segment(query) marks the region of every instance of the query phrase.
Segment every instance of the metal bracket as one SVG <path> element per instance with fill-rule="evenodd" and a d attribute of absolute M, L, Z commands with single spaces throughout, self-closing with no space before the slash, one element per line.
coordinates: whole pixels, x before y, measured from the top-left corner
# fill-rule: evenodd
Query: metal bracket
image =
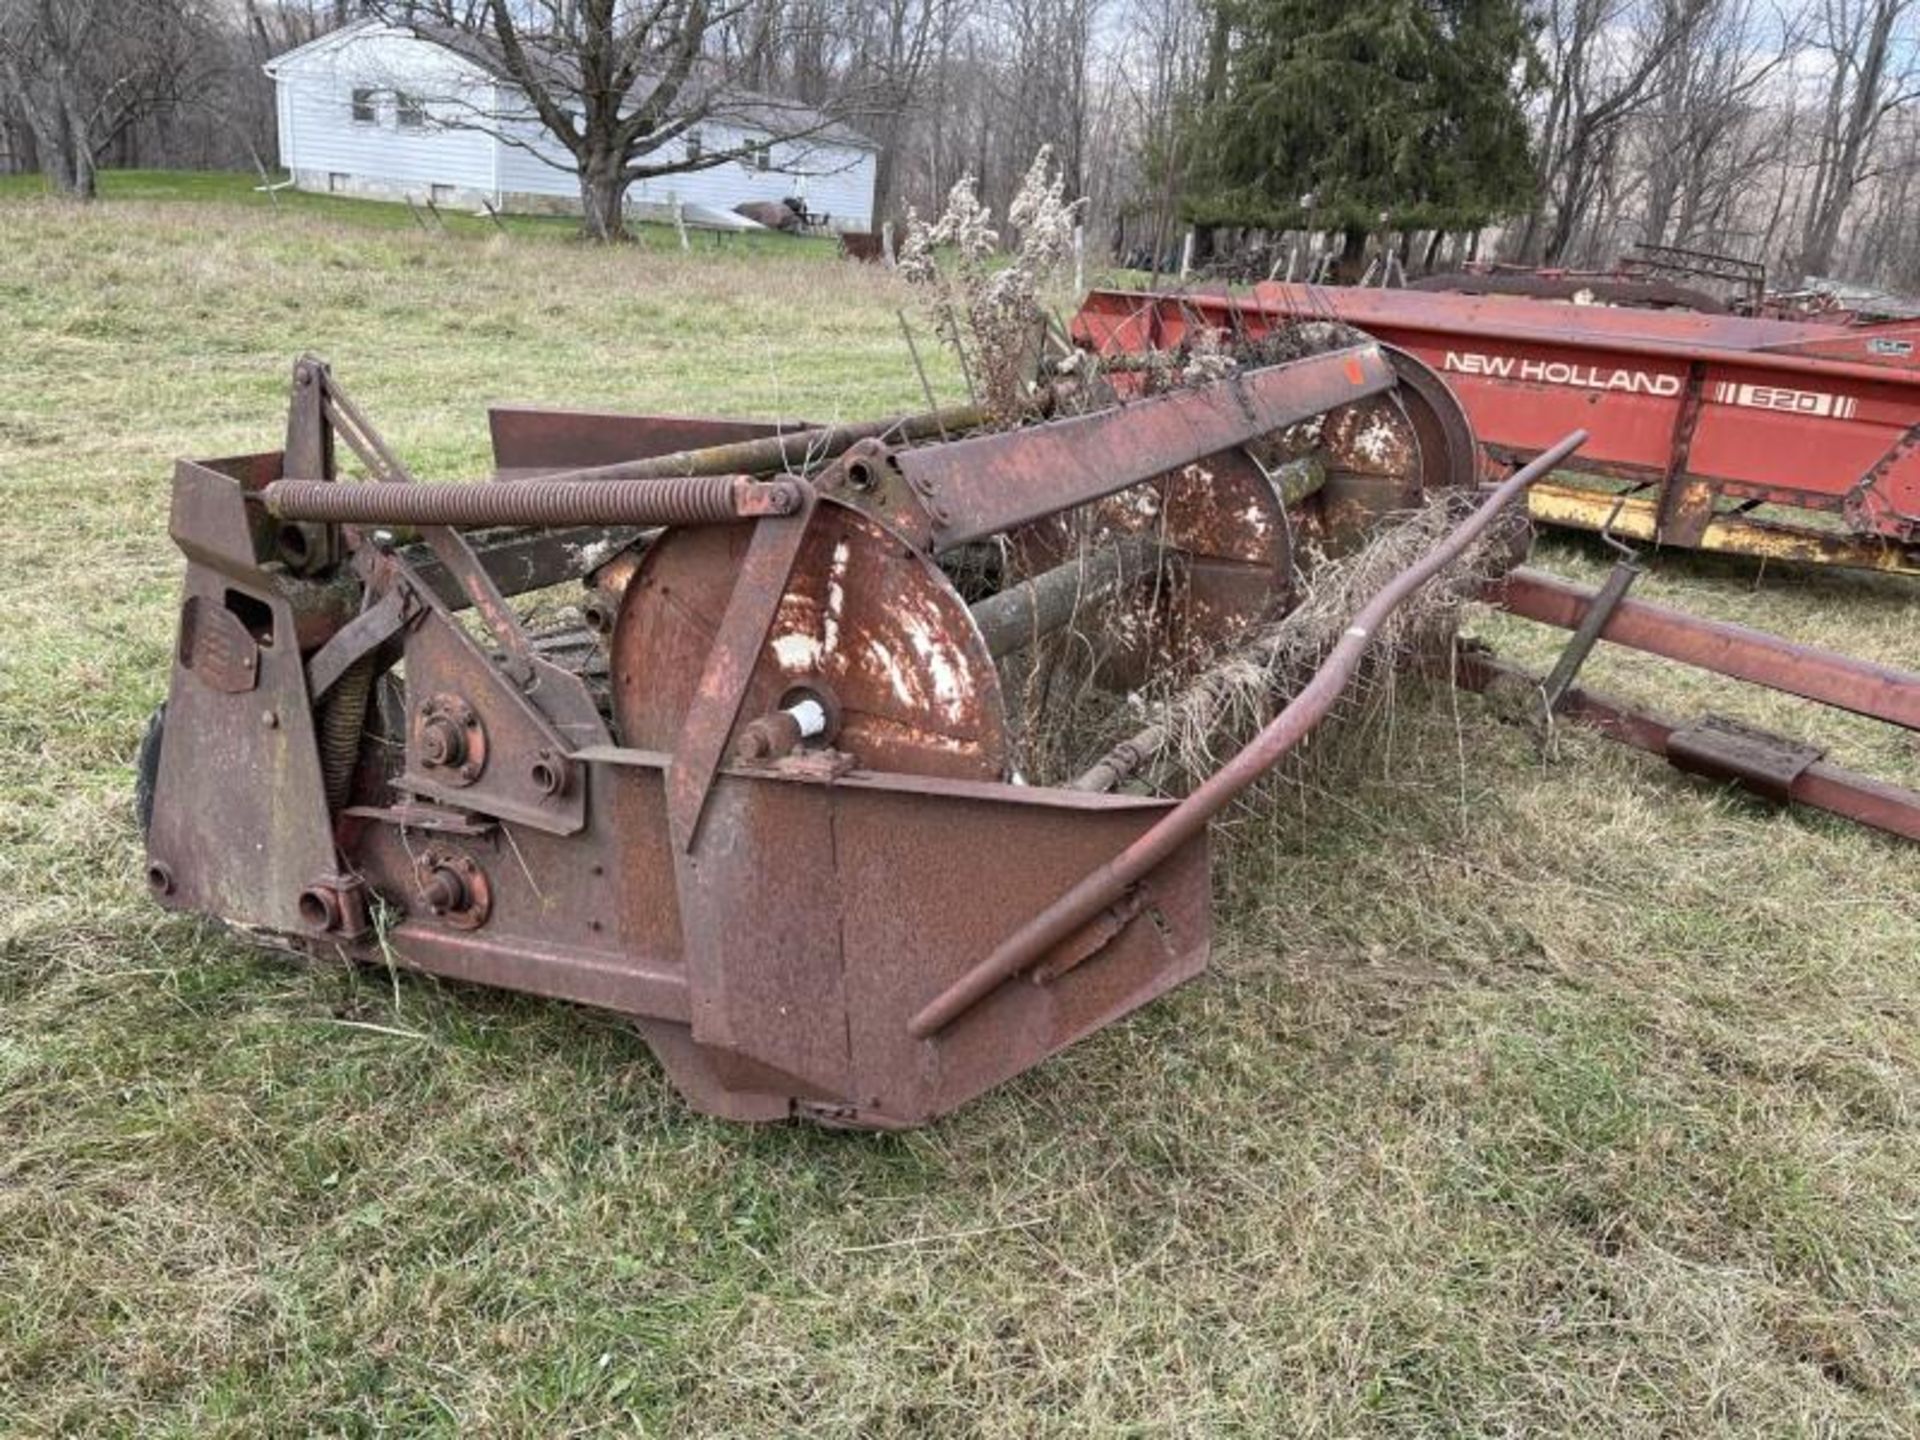
<path fill-rule="evenodd" d="M 1550 716 L 1557 711 L 1595 645 L 1632 585 L 1643 572 L 1634 557 L 1617 560 L 1541 687 L 1546 713 Z"/>
<path fill-rule="evenodd" d="M 1634 582 L 1640 577 L 1639 553 L 1614 535 L 1614 528 L 1632 492 L 1622 491 L 1599 533 L 1601 538 L 1619 557 L 1541 687 L 1546 715 L 1550 718 L 1558 709 L 1605 628 Z"/>
<path fill-rule="evenodd" d="M 1129 889 L 1120 899 L 1092 919 L 1076 934 L 1055 950 L 1050 957 L 1029 972 L 1029 979 L 1036 984 L 1051 983 L 1100 953 L 1135 920 L 1145 906 L 1150 892 L 1145 884 L 1137 884 Z"/>
<path fill-rule="evenodd" d="M 307 662 L 307 682 L 311 699 L 317 706 L 354 664 L 386 643 L 420 613 L 418 602 L 403 588 L 394 587 L 374 604 L 339 629 Z"/>
<path fill-rule="evenodd" d="M 1659 490 L 1657 532 L 1659 544 L 1697 548 L 1713 516 L 1720 489 L 1719 481 L 1688 474 L 1691 446 L 1702 408 L 1706 366 L 1696 359 L 1689 367 L 1685 390 L 1671 433 L 1669 458 Z"/>
<path fill-rule="evenodd" d="M 1709 714 L 1687 727 L 1673 731 L 1666 743 L 1666 757 L 1676 769 L 1708 778 L 1731 781 L 1756 794 L 1782 805 L 1790 801 L 1795 780 L 1823 757 L 1824 750 L 1726 717 Z"/>
<path fill-rule="evenodd" d="M 444 525 L 421 527 L 420 534 L 447 572 L 455 578 L 508 657 L 508 669 L 518 683 L 532 677 L 534 656 L 526 632 L 472 548 L 457 531 Z M 323 415 L 332 434 L 345 441 L 379 484 L 413 484 L 415 479 L 323 364 L 309 360 L 301 362 L 303 369 L 311 365 L 312 383 L 320 392 Z"/>
<path fill-rule="evenodd" d="M 745 697 L 814 512 L 814 490 L 805 486 L 802 509 L 796 515 L 763 519 L 756 524 L 697 689 L 682 725 L 668 777 L 668 819 L 677 851 L 691 851 L 708 793 L 730 742 Z"/>
<path fill-rule="evenodd" d="M 1860 529 L 1877 529 L 1877 513 L 1883 511 L 1906 526 L 1909 533 L 1905 538 L 1911 540 L 1911 531 L 1917 518 L 1903 513 L 1875 493 L 1877 485 L 1920 441 L 1920 422 L 1916 422 L 1893 441 L 1887 450 L 1848 491 L 1843 501 L 1843 512 L 1849 523 Z"/>

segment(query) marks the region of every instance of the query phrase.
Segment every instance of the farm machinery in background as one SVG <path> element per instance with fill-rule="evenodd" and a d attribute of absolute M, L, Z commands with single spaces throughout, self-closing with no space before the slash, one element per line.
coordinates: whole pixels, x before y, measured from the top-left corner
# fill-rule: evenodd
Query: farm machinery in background
<path fill-rule="evenodd" d="M 1477 295 L 1503 295 L 1635 308 L 1688 310 L 1706 314 L 1764 314 L 1768 298 L 1765 266 L 1734 257 L 1678 247 L 1638 245 L 1608 271 L 1496 263 L 1471 263 L 1461 270 L 1436 273 L 1407 283 L 1411 289 Z"/>
<path fill-rule="evenodd" d="M 1468 552 L 1494 555 L 1493 601 L 1576 632 L 1541 701 L 1665 754 L 1679 767 L 1920 839 L 1920 796 L 1841 770 L 1807 747 L 1722 722 L 1665 722 L 1579 690 L 1573 672 L 1597 639 L 1639 647 L 1918 729 L 1920 678 L 1592 592 L 1523 569 L 1493 540 L 1538 485 L 1592 438 L 1614 456 L 1609 417 L 1590 387 L 1518 380 L 1544 411 L 1482 453 L 1470 419 L 1412 337 L 1287 325 L 1294 294 L 1265 290 L 1251 302 L 1095 294 L 1076 326 L 1105 364 L 1036 389 L 1015 419 L 970 406 L 839 426 L 495 408 L 493 477 L 464 484 L 420 484 L 319 360 L 297 364 L 283 449 L 177 465 L 169 529 L 188 562 L 167 702 L 141 751 L 147 887 L 162 906 L 215 916 L 281 944 L 602 1007 L 630 1017 L 696 1109 L 745 1121 L 797 1116 L 851 1128 L 913 1125 L 950 1110 L 1201 972 L 1210 947 L 1209 823 L 1313 732 L 1401 608 Z M 1442 519 L 1298 673 L 1274 673 L 1269 717 L 1226 762 L 1167 796 L 1148 784 L 1170 741 L 1166 708 L 1129 712 L 1117 739 L 1070 773 L 1026 773 L 1009 666 L 1066 636 L 1102 655 L 1086 694 L 1155 682 L 1170 706 L 1240 656 L 1303 599 L 1325 557 L 1361 547 L 1413 509 Z M 1222 375 L 1187 340 L 1200 322 L 1275 330 Z M 565 583 L 581 622 L 549 633 L 512 600 Z M 1900 465 L 1859 499 L 1859 514 L 1897 521 L 1910 483 Z M 1670 408 L 1720 382 L 1663 355 L 1684 395 L 1628 395 Z M 1457 669 L 1474 685 L 1501 679 L 1499 660 L 1471 650 Z"/>
<path fill-rule="evenodd" d="M 1800 320 L 1832 325 L 1867 325 L 1920 318 L 1920 303 L 1881 290 L 1814 276 L 1795 289 L 1769 287 L 1766 266 L 1720 253 L 1641 243 L 1608 270 L 1471 262 L 1460 270 L 1434 273 L 1403 284 L 1415 290 L 1476 295 L 1501 295 L 1630 308 L 1673 309 L 1765 319 Z M 1388 274 L 1376 264 L 1368 276 Z"/>
<path fill-rule="evenodd" d="M 1574 467 L 1586 483 L 1562 477 L 1532 487 L 1528 509 L 1535 520 L 1654 544 L 1914 574 L 1920 563 L 1920 320 L 1849 326 L 1402 289 L 1319 287 L 1268 282 L 1241 294 L 1095 291 L 1075 325 L 1082 341 L 1106 352 L 1181 345 L 1202 329 L 1250 340 L 1304 322 L 1341 321 L 1417 358 L 1439 375 L 1466 410 L 1490 465 L 1529 460 L 1575 425 L 1590 432 Z"/>

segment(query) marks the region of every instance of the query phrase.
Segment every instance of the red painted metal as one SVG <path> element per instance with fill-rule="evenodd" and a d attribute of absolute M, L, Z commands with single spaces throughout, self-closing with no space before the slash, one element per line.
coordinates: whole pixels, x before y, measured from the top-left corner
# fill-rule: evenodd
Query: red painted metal
<path fill-rule="evenodd" d="M 1146 295 L 1108 290 L 1091 293 L 1075 323 L 1077 339 L 1105 353 L 1177 346 L 1200 326 L 1253 336 L 1296 321 L 1339 319 L 1414 355 L 1442 374 L 1466 407 L 1482 445 L 1504 460 L 1536 454 L 1575 423 L 1592 432 L 1580 468 L 1651 483 L 1692 477 L 1714 495 L 1846 514 L 1856 530 L 1908 543 L 1920 541 L 1920 452 L 1908 442 L 1920 420 L 1920 322 L 1842 329 L 1827 325 L 1393 289 L 1353 289 L 1268 283 L 1245 294 Z M 1698 414 L 1687 424 L 1688 395 L 1698 385 Z"/>
<path fill-rule="evenodd" d="M 1629 597 L 1618 602 L 1600 633 L 1601 639 L 1911 729 L 1920 729 L 1920 674 L 1849 657 L 1792 642 L 1735 624 L 1703 618 Z M 1525 568 L 1513 571 L 1490 586 L 1488 598 L 1515 615 L 1571 630 L 1578 626 L 1599 592 L 1561 578 Z"/>

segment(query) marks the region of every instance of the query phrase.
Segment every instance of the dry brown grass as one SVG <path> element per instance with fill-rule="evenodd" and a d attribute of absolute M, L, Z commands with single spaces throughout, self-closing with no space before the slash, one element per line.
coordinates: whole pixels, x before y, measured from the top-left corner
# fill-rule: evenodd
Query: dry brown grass
<path fill-rule="evenodd" d="M 329 214 L 111 201 L 90 212 L 0 200 L 0 791 L 0 1431 L 23 1434 L 571 1433 L 847 1434 L 1912 1434 L 1920 1425 L 1920 911 L 1908 849 L 1821 819 L 1775 814 L 1575 732 L 1549 750 L 1475 700 L 1407 692 L 1348 779 L 1282 797 L 1280 818 L 1227 853 L 1214 974 L 931 1130 L 895 1138 L 736 1128 L 690 1117 L 632 1036 L 602 1016 L 454 986 L 289 964 L 152 910 L 139 887 L 126 758 L 163 682 L 178 564 L 163 529 L 169 459 L 272 445 L 287 362 L 318 349 L 427 474 L 477 468 L 485 398 L 835 417 L 915 402 L 888 282 L 810 257 L 601 253 L 533 236 L 436 242 Z M 1916 604 L 1910 587 L 1663 558 L 1645 593 L 1914 666 Z M 1757 717 L 1818 730 L 1863 769 L 1913 774 L 1909 741 L 1756 701 Z M 1681 709 L 1718 692 L 1656 664 L 1603 654 L 1594 678 Z M 1549 544 L 1545 563 L 1590 578 L 1602 562 L 1581 544 Z M 1503 646 L 1544 660 L 1553 641 L 1476 617 Z"/>

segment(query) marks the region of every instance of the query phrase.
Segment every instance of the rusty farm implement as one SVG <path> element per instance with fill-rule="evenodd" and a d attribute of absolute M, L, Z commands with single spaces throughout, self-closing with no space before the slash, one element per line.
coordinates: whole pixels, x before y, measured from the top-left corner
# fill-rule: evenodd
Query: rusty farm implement
<path fill-rule="evenodd" d="M 1000 426 L 968 408 L 837 427 L 515 409 L 493 411 L 494 476 L 467 484 L 419 484 L 321 362 L 297 365 L 283 450 L 177 466 L 170 529 L 188 562 L 169 697 L 142 755 L 149 886 L 157 900 L 297 945 L 602 1007 L 630 1017 L 696 1108 L 741 1120 L 801 1116 L 850 1127 L 914 1125 L 951 1109 L 1201 972 L 1210 947 L 1209 821 L 1274 767 L 1327 713 L 1396 609 L 1474 547 L 1485 554 L 1531 488 L 1585 439 L 1575 428 L 1486 484 L 1468 417 L 1419 359 L 1347 333 L 1250 357 L 1221 377 L 1147 383 L 1173 350 L 1034 392 L 1031 413 Z M 1006 666 L 1067 630 L 1105 632 L 1096 680 L 1126 690 L 1148 676 L 1200 682 L 1263 624 L 1295 607 L 1312 566 L 1423 504 L 1447 507 L 1431 537 L 1357 608 L 1237 753 L 1171 799 L 1142 784 L 1166 735 L 1150 714 L 1075 774 L 1023 776 Z M 1704 640 L 1698 622 L 1627 602 L 1594 620 L 1596 596 L 1553 590 L 1550 622 L 1575 626 L 1577 652 L 1601 639 L 1658 649 L 1911 727 L 1917 682 L 1743 632 Z M 1920 836 L 1920 798 L 1849 774 L 1783 742 L 1637 718 L 1577 689 L 1568 670 L 1553 700 L 1699 770 Z M 554 633 L 530 625 L 512 597 L 571 582 L 582 623 Z M 1509 598 L 1551 583 L 1516 570 L 1492 583 Z M 1499 662 L 1472 654 L 1460 673 L 1490 682 Z"/>

